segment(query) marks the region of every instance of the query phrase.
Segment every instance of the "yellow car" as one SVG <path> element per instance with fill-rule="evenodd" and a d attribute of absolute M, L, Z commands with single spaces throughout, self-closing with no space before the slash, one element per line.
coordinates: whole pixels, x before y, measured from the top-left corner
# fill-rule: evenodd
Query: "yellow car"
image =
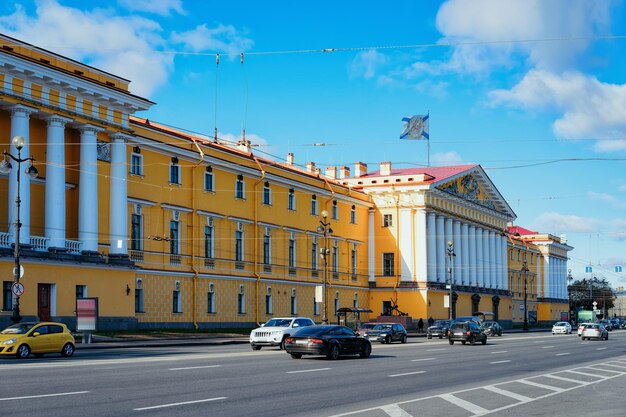
<path fill-rule="evenodd" d="M 32 353 L 39 358 L 46 353 L 59 353 L 65 357 L 72 356 L 75 350 L 75 340 L 65 324 L 52 322 L 24 322 L 11 325 L 0 332 L 0 355 L 14 355 L 18 358 L 25 359 Z"/>

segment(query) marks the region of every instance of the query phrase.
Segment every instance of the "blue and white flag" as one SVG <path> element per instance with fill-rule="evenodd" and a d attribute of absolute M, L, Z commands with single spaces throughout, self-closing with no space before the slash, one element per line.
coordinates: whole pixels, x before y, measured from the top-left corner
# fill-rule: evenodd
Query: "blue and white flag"
<path fill-rule="evenodd" d="M 424 139 L 429 140 L 429 115 L 415 115 L 409 118 L 406 117 L 401 120 L 405 123 L 404 129 L 400 136 L 400 139 L 418 139 L 416 140 Z"/>

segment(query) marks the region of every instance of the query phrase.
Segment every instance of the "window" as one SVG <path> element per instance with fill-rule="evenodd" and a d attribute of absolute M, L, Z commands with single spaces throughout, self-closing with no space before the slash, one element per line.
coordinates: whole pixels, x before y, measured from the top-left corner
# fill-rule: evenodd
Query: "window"
<path fill-rule="evenodd" d="M 296 205 L 295 192 L 293 188 L 291 189 L 289 189 L 288 198 L 288 210 L 292 210 L 292 211 L 296 210 Z"/>
<path fill-rule="evenodd" d="M 295 233 L 291 232 L 290 235 L 289 241 L 288 243 L 289 247 L 288 260 L 288 266 L 291 268 L 295 268 L 296 262 L 296 246 Z"/>
<path fill-rule="evenodd" d="M 357 274 L 357 255 L 356 244 L 352 244 L 351 253 L 351 272 L 352 276 Z"/>
<path fill-rule="evenodd" d="M 133 213 L 131 217 L 131 236 L 130 249 L 139 251 L 143 249 L 142 240 L 142 216 L 138 214 Z"/>
<path fill-rule="evenodd" d="M 383 227 L 390 227 L 393 225 L 392 216 L 391 214 L 384 214 L 383 217 Z"/>
<path fill-rule="evenodd" d="M 239 261 L 239 262 L 243 261 L 244 257 L 243 244 L 243 230 L 241 230 L 242 226 L 240 223 L 239 226 L 240 230 L 235 231 L 235 261 Z"/>
<path fill-rule="evenodd" d="M 138 313 L 143 313 L 144 311 L 144 301 L 142 285 L 142 281 L 143 280 L 140 279 L 136 280 L 135 293 L 135 312 Z"/>
<path fill-rule="evenodd" d="M 76 290 L 75 295 L 76 293 L 76 299 L 83 298 L 85 298 L 87 295 L 87 286 L 85 285 L 76 285 Z"/>
<path fill-rule="evenodd" d="M 214 186 L 214 176 L 212 172 L 212 167 L 208 166 L 204 174 L 204 191 L 207 192 L 213 192 L 215 191 Z"/>
<path fill-rule="evenodd" d="M 169 179 L 170 184 L 175 184 L 180 185 L 181 183 L 181 168 L 179 164 L 178 165 L 178 160 L 177 158 L 173 158 L 171 163 L 170 166 L 170 181 Z"/>
<path fill-rule="evenodd" d="M 532 265 L 534 265 L 534 254 L 531 254 L 530 259 L 531 266 Z"/>
<path fill-rule="evenodd" d="M 311 267 L 313 270 L 317 270 L 318 266 L 318 249 L 317 238 L 315 235 L 312 239 L 311 261 Z"/>
<path fill-rule="evenodd" d="M 216 313 L 215 302 L 214 283 L 210 282 L 209 285 L 209 290 L 207 294 L 207 312 L 211 314 Z"/>
<path fill-rule="evenodd" d="M 383 276 L 391 276 L 395 275 L 394 272 L 394 253 L 383 253 L 383 263 L 382 267 L 383 271 Z"/>
<path fill-rule="evenodd" d="M 11 311 L 12 309 L 12 293 L 11 289 L 13 282 L 14 281 L 3 281 L 3 286 L 2 299 L 3 301 L 2 306 L 2 310 L 5 311 Z"/>
<path fill-rule="evenodd" d="M 242 175 L 238 175 L 236 182 L 236 196 L 234 196 L 238 199 L 245 199 L 245 189 L 244 185 L 243 176 Z"/>
<path fill-rule="evenodd" d="M 131 153 L 130 164 L 130 174 L 132 175 L 143 176 L 143 157 L 141 154 L 135 153 Z"/>
<path fill-rule="evenodd" d="M 519 249 L 517 251 L 517 261 L 521 261 L 521 253 Z"/>
<path fill-rule="evenodd" d="M 332 272 L 338 272 L 338 241 L 335 240 L 333 243 L 332 252 Z"/>
<path fill-rule="evenodd" d="M 271 263 L 271 239 L 270 228 L 268 227 L 265 231 L 263 247 L 263 264 L 268 265 L 272 264 Z"/>
<path fill-rule="evenodd" d="M 511 249 L 510 254 L 510 260 L 513 261 L 514 259 L 513 249 L 512 251 Z"/>
<path fill-rule="evenodd" d="M 353 303 L 353 308 L 358 308 L 358 293 L 355 292 L 354 294 Z"/>
<path fill-rule="evenodd" d="M 273 314 L 272 311 L 272 300 L 271 287 L 268 286 L 267 288 L 267 292 L 265 300 L 266 314 Z"/>
<path fill-rule="evenodd" d="M 172 312 L 175 313 L 181 313 L 181 297 L 180 290 L 174 290 L 173 293 L 173 308 Z"/>
<path fill-rule="evenodd" d="M 313 313 L 316 317 L 317 316 L 320 314 L 319 311 L 319 303 L 317 302 L 316 301 L 315 297 L 313 297 Z"/>
<path fill-rule="evenodd" d="M 170 223 L 170 254 L 176 255 L 180 254 L 179 239 L 179 221 L 172 220 Z"/>
<path fill-rule="evenodd" d="M 265 182 L 264 184 L 263 191 L 263 204 L 266 205 L 271 205 L 271 191 L 270 187 L 269 182 Z"/>
<path fill-rule="evenodd" d="M 296 315 L 297 313 L 297 307 L 296 288 L 292 289 L 291 302 L 291 315 Z"/>
<path fill-rule="evenodd" d="M 333 201 L 332 210 L 332 219 L 334 220 L 338 220 L 338 204 L 336 200 Z"/>
<path fill-rule="evenodd" d="M 205 258 L 214 258 L 214 229 L 212 219 L 209 219 L 209 224 L 205 228 Z"/>
<path fill-rule="evenodd" d="M 237 300 L 237 304 L 238 314 L 245 314 L 245 302 L 244 285 L 240 285 L 240 289 Z"/>
<path fill-rule="evenodd" d="M 339 307 L 339 292 L 337 291 L 335 295 L 334 304 L 334 314 L 337 315 Z"/>
<path fill-rule="evenodd" d="M 350 215 L 350 223 L 352 224 L 356 224 L 356 209 L 355 205 L 352 205 Z"/>
<path fill-rule="evenodd" d="M 311 197 L 311 201 L 310 214 L 313 215 L 318 215 L 318 204 L 317 200 L 316 195 L 312 195 Z"/>

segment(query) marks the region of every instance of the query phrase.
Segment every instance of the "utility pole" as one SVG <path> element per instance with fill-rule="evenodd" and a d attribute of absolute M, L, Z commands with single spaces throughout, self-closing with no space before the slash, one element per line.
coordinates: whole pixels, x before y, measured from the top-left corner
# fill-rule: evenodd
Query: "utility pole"
<path fill-rule="evenodd" d="M 526 332 L 529 330 L 528 328 L 528 324 L 527 301 L 527 288 L 528 274 L 529 270 L 527 266 L 527 257 L 525 253 L 524 255 L 524 259 L 523 264 L 521 270 L 524 274 L 524 314 L 523 331 Z"/>

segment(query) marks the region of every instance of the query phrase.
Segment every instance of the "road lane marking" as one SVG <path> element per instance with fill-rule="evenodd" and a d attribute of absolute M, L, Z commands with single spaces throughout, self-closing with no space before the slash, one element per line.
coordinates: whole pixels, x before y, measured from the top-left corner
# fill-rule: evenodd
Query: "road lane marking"
<path fill-rule="evenodd" d="M 221 365 L 207 365 L 205 366 L 200 366 L 188 367 L 172 368 L 168 369 L 171 371 L 184 370 L 198 369 L 211 368 L 221 367 Z"/>
<path fill-rule="evenodd" d="M 434 360 L 437 358 L 431 358 L 433 357 L 429 358 L 415 359 L 411 360 L 412 362 L 427 361 Z"/>
<path fill-rule="evenodd" d="M 141 411 L 155 409 L 171 407 L 191 404 L 202 403 L 221 400 L 228 398 L 226 397 L 216 397 L 214 398 L 206 399 L 191 401 L 175 403 L 166 404 L 154 406 L 138 408 L 132 409 L 135 411 Z"/>
<path fill-rule="evenodd" d="M 21 400 L 26 399 L 30 399 L 50 397 L 63 396 L 72 395 L 85 394 L 91 392 L 89 391 L 79 391 L 75 392 L 71 392 L 59 393 L 48 394 L 34 395 L 28 396 L 14 397 L 0 398 L 0 401 Z"/>
<path fill-rule="evenodd" d="M 601 347 L 603 348 L 598 348 L 595 350 L 604 350 L 608 349 L 605 347 Z"/>
<path fill-rule="evenodd" d="M 408 413 L 397 405 L 398 404 L 391 404 L 393 405 L 389 405 L 381 407 L 381 410 L 387 414 L 391 417 L 412 417 L 412 415 Z"/>
<path fill-rule="evenodd" d="M 489 391 L 505 396 L 515 399 L 522 402 L 528 402 L 532 401 L 532 398 L 519 394 L 506 390 L 498 388 L 494 386 L 485 386 L 483 388 Z"/>
<path fill-rule="evenodd" d="M 541 347 L 543 348 L 541 349 L 545 349 L 554 348 L 554 346 L 552 345 L 548 346 Z"/>
<path fill-rule="evenodd" d="M 502 350 L 504 351 L 497 351 L 489 352 L 492 354 L 509 353 L 508 352 L 507 350 Z"/>
<path fill-rule="evenodd" d="M 571 382 L 576 383 L 581 385 L 579 386 L 585 386 L 589 384 L 589 383 L 583 381 L 570 378 L 562 377 L 557 375 L 549 374 L 544 374 L 546 375 L 542 375 L 542 376 L 554 379 L 562 380 L 567 382 Z"/>
<path fill-rule="evenodd" d="M 502 361 L 498 361 L 490 362 L 490 364 L 498 364 L 511 362 L 511 360 L 500 360 Z"/>
<path fill-rule="evenodd" d="M 447 350 L 444 348 L 436 348 L 434 349 L 429 349 L 425 350 L 428 352 L 439 351 Z"/>
<path fill-rule="evenodd" d="M 554 391 L 556 392 L 560 392 L 564 391 L 564 389 L 557 387 L 549 385 L 538 383 L 536 382 L 523 379 L 521 379 L 516 381 L 524 384 L 541 388 Z"/>
<path fill-rule="evenodd" d="M 570 353 L 566 352 L 562 353 L 559 353 L 555 355 L 557 356 L 561 356 L 570 355 Z"/>
<path fill-rule="evenodd" d="M 623 375 L 624 373 L 623 371 L 619 371 L 610 369 L 601 368 L 597 368 L 598 366 L 602 366 L 605 364 L 600 364 L 596 365 L 592 365 L 586 367 L 582 369 L 585 369 L 594 371 L 610 372 Z M 603 375 L 597 375 L 600 376 L 605 376 Z"/>
<path fill-rule="evenodd" d="M 333 368 L 319 368 L 317 369 L 299 370 L 295 371 L 291 371 L 285 372 L 288 374 L 304 373 L 309 372 L 324 371 L 332 369 Z"/>
<path fill-rule="evenodd" d="M 444 394 L 439 397 L 445 400 L 466 410 L 479 415 L 488 412 L 488 410 L 470 402 L 466 401 L 451 394 Z"/>
<path fill-rule="evenodd" d="M 421 374 L 427 372 L 425 371 L 414 371 L 416 372 L 411 372 L 398 374 L 388 375 L 388 377 L 395 377 L 411 375 L 417 374 Z"/>
<path fill-rule="evenodd" d="M 578 374 L 585 376 L 589 376 L 594 377 L 606 379 L 606 377 L 601 375 L 585 372 L 574 370 L 568 370 L 567 372 Z M 585 368 L 577 368 L 580 369 L 587 369 Z M 616 371 L 611 371 L 614 372 Z"/>

